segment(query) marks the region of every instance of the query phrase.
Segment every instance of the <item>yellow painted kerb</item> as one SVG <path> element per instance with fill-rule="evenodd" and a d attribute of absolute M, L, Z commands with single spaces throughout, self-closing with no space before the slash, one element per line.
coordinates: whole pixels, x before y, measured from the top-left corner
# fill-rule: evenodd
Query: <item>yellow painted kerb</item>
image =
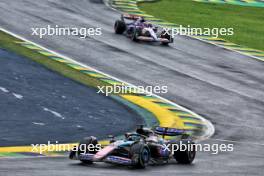
<path fill-rule="evenodd" d="M 180 117 L 171 112 L 167 109 L 153 102 L 149 99 L 146 99 L 143 97 L 138 96 L 134 95 L 120 95 L 127 100 L 132 102 L 137 105 L 146 109 L 154 114 L 158 120 L 160 124 L 160 126 L 165 127 L 172 127 L 182 129 L 184 129 L 184 124 Z"/>

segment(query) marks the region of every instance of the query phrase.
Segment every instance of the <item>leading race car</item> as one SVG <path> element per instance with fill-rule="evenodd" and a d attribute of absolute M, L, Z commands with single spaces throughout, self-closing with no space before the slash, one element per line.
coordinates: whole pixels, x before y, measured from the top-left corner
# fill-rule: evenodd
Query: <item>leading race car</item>
<path fill-rule="evenodd" d="M 169 160 L 174 159 L 179 163 L 184 164 L 191 164 L 195 157 L 196 151 L 189 147 L 185 148 L 185 150 L 179 150 L 181 148 L 173 149 L 173 145 L 185 144 L 187 146 L 194 144 L 193 140 L 191 139 L 189 135 L 185 134 L 184 130 L 181 130 L 173 128 L 169 128 L 157 127 L 153 130 L 141 126 L 137 129 L 135 133 L 126 133 L 124 139 L 119 140 L 111 139 L 109 145 L 98 151 L 94 150 L 98 143 L 97 139 L 92 136 L 84 139 L 70 152 L 69 159 L 79 160 L 84 163 L 91 164 L 94 162 L 103 162 L 122 165 L 131 166 L 138 168 L 145 168 L 148 163 L 167 163 Z M 178 136 L 179 140 L 166 140 L 164 137 L 167 136 Z"/>
<path fill-rule="evenodd" d="M 159 42 L 164 45 L 168 45 L 169 43 L 173 43 L 173 39 L 168 31 L 164 29 L 161 29 L 157 26 L 155 26 L 149 22 L 144 19 L 143 17 L 135 15 L 123 14 L 122 13 L 121 18 L 121 19 L 116 21 L 114 27 L 115 33 L 118 34 L 124 34 L 128 37 L 135 41 L 158 42 Z"/>

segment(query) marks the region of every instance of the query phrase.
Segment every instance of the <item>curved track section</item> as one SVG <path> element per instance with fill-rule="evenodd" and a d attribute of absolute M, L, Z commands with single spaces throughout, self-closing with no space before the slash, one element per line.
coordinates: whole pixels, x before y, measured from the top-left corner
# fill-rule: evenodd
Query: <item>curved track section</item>
<path fill-rule="evenodd" d="M 137 123 L 142 123 L 140 117 L 129 111 L 118 103 L 113 100 L 106 97 L 96 94 L 94 89 L 86 87 L 62 76 L 58 75 L 27 59 L 4 50 L 0 49 L 0 61 L 1 65 L 0 78 L 0 106 L 2 112 L 0 116 L 0 146 L 28 145 L 33 144 L 45 144 L 49 141 L 53 142 L 57 141 L 62 142 L 74 142 L 78 139 L 88 135 L 98 135 L 99 138 L 104 138 L 111 133 L 115 134 L 119 134 L 120 130 L 124 132 L 134 129 Z M 118 125 L 122 127 L 121 129 L 114 128 Z M 104 123 L 108 121 L 112 123 Z"/>
<path fill-rule="evenodd" d="M 235 152 L 214 155 L 207 153 L 199 153 L 193 166 L 170 165 L 155 167 L 150 167 L 145 171 L 140 171 L 146 175 L 171 175 L 175 174 L 188 175 L 224 175 L 242 175 L 246 173 L 252 175 L 263 175 L 263 163 L 264 123 L 263 119 L 264 109 L 264 67 L 263 62 L 258 61 L 239 54 L 192 39 L 184 37 L 177 37 L 174 44 L 169 47 L 163 47 L 150 44 L 134 43 L 123 36 L 116 36 L 113 32 L 112 26 L 114 21 L 119 18 L 120 14 L 106 7 L 101 0 L 58 1 L 53 0 L 45 1 L 39 0 L 34 1 L 20 0 L 16 1 L 0 1 L 1 16 L 0 25 L 9 30 L 52 49 L 76 59 L 81 62 L 126 81 L 138 85 L 165 85 L 169 86 L 169 93 L 163 96 L 208 118 L 216 126 L 216 135 L 205 143 L 235 143 Z M 25 175 L 29 174 L 28 168 L 34 168 L 33 172 L 42 175 L 52 174 L 58 169 L 58 173 L 69 175 L 76 173 L 87 176 L 87 172 L 93 175 L 104 175 L 108 174 L 123 175 L 139 175 L 138 171 L 130 170 L 113 166 L 99 164 L 94 167 L 90 167 L 72 163 L 65 158 L 52 159 L 48 158 L 44 160 L 36 159 L 20 159 L 15 161 L 16 169 L 7 173 L 6 168 L 11 168 L 10 163 L 15 160 L 2 160 L 0 170 L 8 175 L 18 171 Z M 90 37 L 84 40 L 77 37 L 48 37 L 41 39 L 31 35 L 31 26 L 47 26 L 48 24 L 61 26 L 72 25 L 79 27 L 102 27 L 103 35 L 98 37 Z"/>
<path fill-rule="evenodd" d="M 5 50 L 0 49 L 0 107 L 1 111 L 0 120 L 0 146 L 28 145 L 33 144 L 45 144 L 49 141 L 54 144 L 56 140 L 60 143 L 73 142 L 85 136 L 96 135 L 100 138 L 106 137 L 109 133 L 120 134 L 120 131 L 126 132 L 135 128 L 138 123 L 143 123 L 138 115 L 127 109 L 112 99 L 96 94 L 94 89 L 82 85 L 48 70 L 45 68 L 23 57 L 14 54 Z M 110 123 L 105 123 L 106 120 Z"/>

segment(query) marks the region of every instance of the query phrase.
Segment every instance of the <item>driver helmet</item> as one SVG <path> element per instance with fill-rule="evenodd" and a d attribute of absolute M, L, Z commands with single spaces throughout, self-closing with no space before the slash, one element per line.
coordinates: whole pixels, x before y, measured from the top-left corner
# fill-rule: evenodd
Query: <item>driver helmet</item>
<path fill-rule="evenodd" d="M 152 130 L 145 128 L 141 127 L 137 129 L 136 132 L 137 133 L 141 135 L 148 136 L 148 137 L 154 134 Z"/>

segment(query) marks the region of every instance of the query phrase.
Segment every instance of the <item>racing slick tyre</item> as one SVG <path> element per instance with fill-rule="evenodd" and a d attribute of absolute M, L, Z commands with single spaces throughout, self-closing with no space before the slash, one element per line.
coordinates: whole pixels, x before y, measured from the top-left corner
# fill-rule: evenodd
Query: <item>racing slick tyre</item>
<path fill-rule="evenodd" d="M 115 22 L 114 29 L 116 34 L 123 34 L 124 33 L 126 29 L 126 25 L 124 21 L 118 20 Z"/>
<path fill-rule="evenodd" d="M 94 154 L 96 153 L 95 148 L 96 144 L 97 146 L 98 142 L 96 138 L 92 136 L 88 137 L 87 137 L 80 141 L 78 148 L 78 155 L 85 153 L 89 153 Z M 86 164 L 92 164 L 93 162 L 94 161 L 80 160 L 82 162 Z M 87 146 L 91 145 L 92 144 L 94 147 L 94 148 L 95 149 L 91 150 L 92 148 Z"/>
<path fill-rule="evenodd" d="M 194 147 L 192 147 L 195 143 L 189 140 L 181 140 L 183 146 L 184 144 L 187 148 L 185 150 L 181 150 L 179 149 L 176 151 L 174 151 L 174 157 L 176 161 L 180 164 L 191 164 L 193 161 L 196 155 L 196 152 Z M 179 144 L 178 145 L 179 147 Z"/>
<path fill-rule="evenodd" d="M 164 38 L 168 40 L 170 42 L 162 42 L 162 45 L 166 45 L 166 47 L 169 43 L 173 43 L 174 40 L 173 39 L 171 35 L 166 33 L 164 30 L 161 34 L 161 38 Z"/>
<path fill-rule="evenodd" d="M 150 151 L 148 147 L 147 146 L 147 145 L 141 143 L 137 143 L 133 145 L 132 144 L 130 151 L 131 159 L 135 161 L 135 163 L 134 167 L 137 168 L 143 168 L 141 169 L 145 168 L 148 163 L 150 159 Z"/>

